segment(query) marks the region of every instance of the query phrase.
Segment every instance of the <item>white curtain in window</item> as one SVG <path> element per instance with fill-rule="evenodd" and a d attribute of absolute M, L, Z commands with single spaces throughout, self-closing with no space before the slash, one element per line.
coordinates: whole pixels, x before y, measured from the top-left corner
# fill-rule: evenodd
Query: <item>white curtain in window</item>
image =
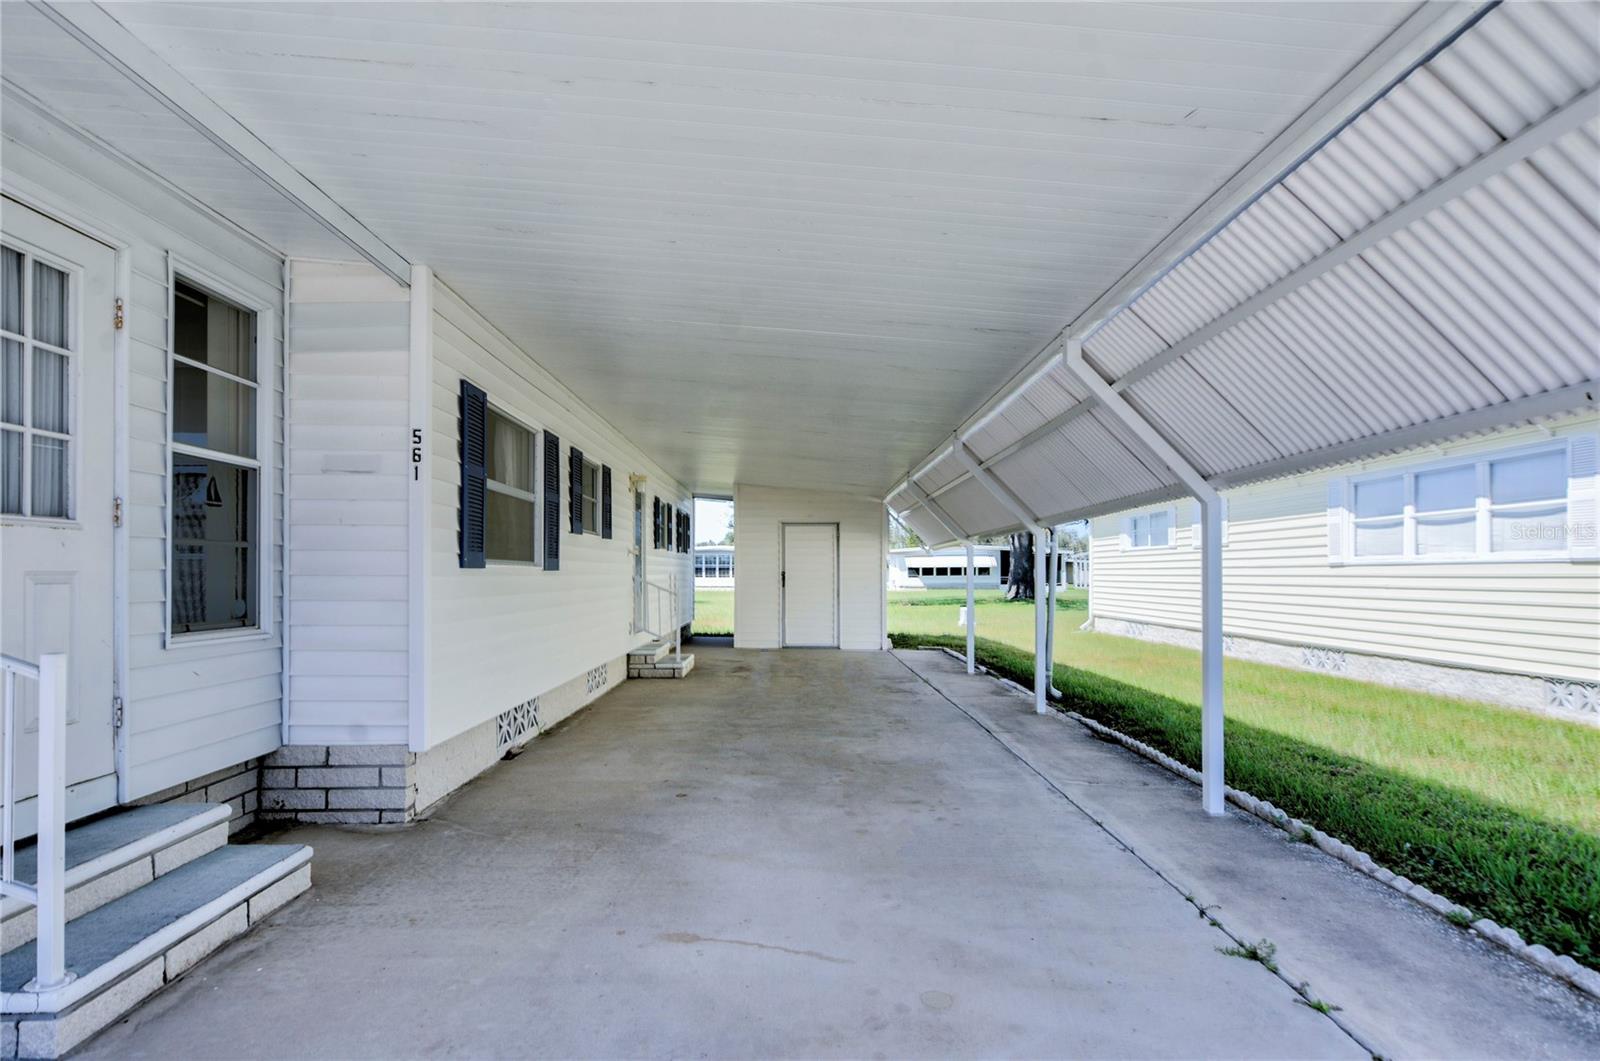
<path fill-rule="evenodd" d="M 38 261 L 34 265 L 33 319 L 32 324 L 33 338 L 58 347 L 66 348 L 68 344 L 68 297 L 69 279 L 66 273 Z"/>
<path fill-rule="evenodd" d="M 33 438 L 32 504 L 31 514 L 35 516 L 64 518 L 68 516 L 68 443 L 64 440 L 36 434 Z"/>

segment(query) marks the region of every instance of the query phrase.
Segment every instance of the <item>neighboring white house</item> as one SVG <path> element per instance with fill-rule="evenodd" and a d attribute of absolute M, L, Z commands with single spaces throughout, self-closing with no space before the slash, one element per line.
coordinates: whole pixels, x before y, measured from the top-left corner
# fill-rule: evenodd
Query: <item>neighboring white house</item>
<path fill-rule="evenodd" d="M 735 557 L 733 545 L 699 545 L 694 548 L 694 584 L 696 589 L 731 590 L 735 585 Z"/>
<path fill-rule="evenodd" d="M 935 589 L 964 588 L 966 583 L 966 547 L 957 546 L 932 549 L 920 547 L 895 548 L 890 551 L 888 583 L 890 589 Z M 1010 570 L 1010 548 L 1006 545 L 976 545 L 974 549 L 975 588 L 992 589 L 1004 586 Z M 1061 552 L 1057 574 L 1057 586 L 1083 588 L 1089 585 L 1089 567 L 1087 554 Z"/>
<path fill-rule="evenodd" d="M 1600 417 L 1586 414 L 1228 490 L 1223 533 L 1224 623 L 1231 655 L 1600 722 L 1600 553 L 1596 540 L 1596 440 Z M 1089 605 L 1096 630 L 1189 645 L 1198 644 L 1200 573 L 1196 503 L 1183 501 L 1096 517 L 1090 526 L 1095 577 Z"/>

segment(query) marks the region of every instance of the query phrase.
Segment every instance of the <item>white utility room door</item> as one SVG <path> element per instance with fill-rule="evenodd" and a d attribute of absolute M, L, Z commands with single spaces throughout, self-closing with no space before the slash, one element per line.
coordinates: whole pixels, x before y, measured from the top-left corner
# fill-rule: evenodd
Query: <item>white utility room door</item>
<path fill-rule="evenodd" d="M 49 651 L 67 653 L 67 808 L 73 818 L 113 805 L 116 797 L 112 707 L 114 650 L 113 619 L 114 289 L 116 261 L 113 249 L 8 198 L 0 202 L 0 446 L 0 652 L 32 662 Z M 17 679 L 16 740 L 16 815 L 19 836 L 33 833 L 37 783 L 38 702 L 35 682 Z"/>
<path fill-rule="evenodd" d="M 783 565 L 781 579 L 784 647 L 838 647 L 838 524 L 783 524 L 782 529 Z"/>

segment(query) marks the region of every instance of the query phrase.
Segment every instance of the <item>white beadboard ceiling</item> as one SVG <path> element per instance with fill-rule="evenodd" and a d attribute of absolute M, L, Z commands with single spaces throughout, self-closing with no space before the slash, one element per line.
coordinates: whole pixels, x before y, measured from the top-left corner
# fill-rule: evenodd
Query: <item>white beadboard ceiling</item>
<path fill-rule="evenodd" d="M 503 331 L 696 490 L 725 491 L 737 480 L 879 494 L 1409 16 L 1413 3 L 943 5 L 123 4 L 106 8 L 139 39 L 407 260 L 425 263 Z M 328 233 L 288 218 L 269 188 L 160 116 L 73 41 L 6 3 L 4 79 L 291 254 L 328 255 Z"/>

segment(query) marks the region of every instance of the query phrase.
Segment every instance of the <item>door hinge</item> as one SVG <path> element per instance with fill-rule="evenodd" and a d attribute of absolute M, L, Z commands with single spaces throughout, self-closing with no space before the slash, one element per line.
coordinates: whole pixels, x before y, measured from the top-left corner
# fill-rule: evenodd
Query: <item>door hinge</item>
<path fill-rule="evenodd" d="M 112 699 L 112 707 L 113 725 L 114 729 L 119 729 L 123 727 L 124 723 L 124 703 L 123 698 L 119 695 L 114 695 Z"/>
<path fill-rule="evenodd" d="M 119 496 L 113 498 L 113 527 L 121 527 L 123 523 L 123 499 Z"/>
<path fill-rule="evenodd" d="M 124 301 L 121 297 L 114 298 L 114 330 L 122 330 L 125 324 Z"/>

